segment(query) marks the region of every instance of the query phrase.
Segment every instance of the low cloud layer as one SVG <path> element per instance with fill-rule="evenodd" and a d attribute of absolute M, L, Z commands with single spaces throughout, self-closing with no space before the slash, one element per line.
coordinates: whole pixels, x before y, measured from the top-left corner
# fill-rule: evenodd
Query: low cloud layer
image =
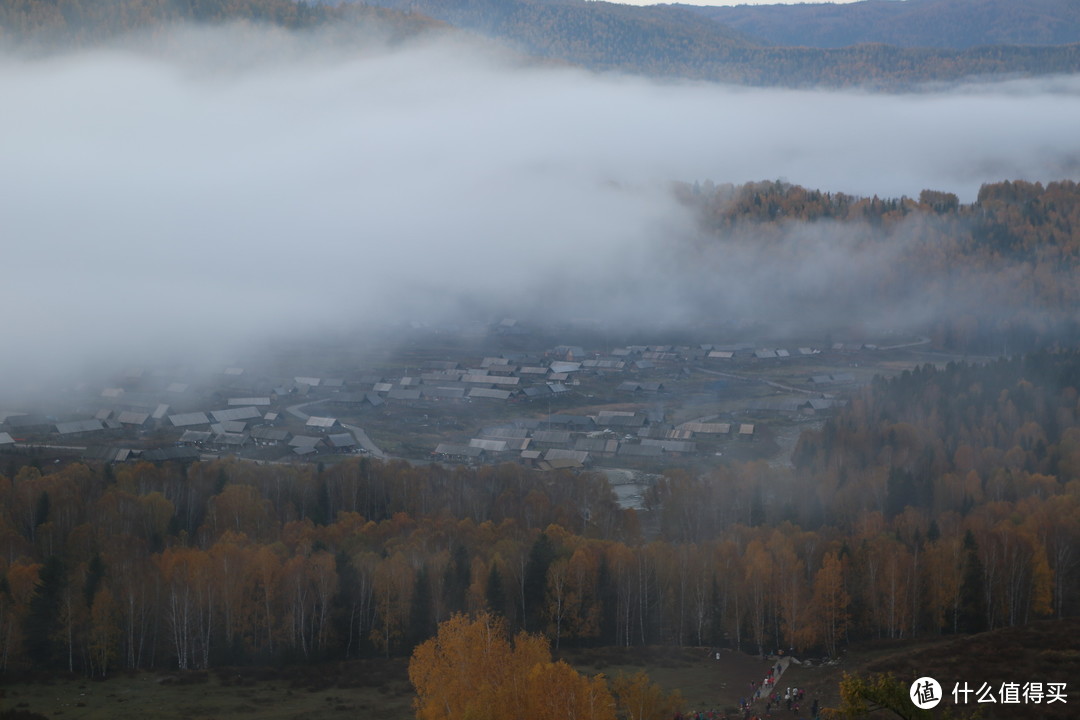
<path fill-rule="evenodd" d="M 167 52 L 103 51 L 42 59 L 0 58 L 0 230 L 3 240 L 0 304 L 5 347 L 0 372 L 8 386 L 37 371 L 75 370 L 88 358 L 221 351 L 264 336 L 354 327 L 389 319 L 451 315 L 460 307 L 510 313 L 541 308 L 559 316 L 685 320 L 678 268 L 664 265 L 671 245 L 693 231 L 693 220 L 667 192 L 672 180 L 731 182 L 778 178 L 826 190 L 893 197 L 934 187 L 972 201 L 981 183 L 1007 179 L 1050 180 L 1080 175 L 1080 78 L 1022 81 L 901 95 L 739 89 L 708 84 L 666 83 L 522 65 L 520 61 L 459 44 L 423 44 L 351 55 L 323 50 L 318 40 L 222 29 L 184 33 Z M 655 290 L 647 307 L 634 300 L 645 285 Z"/>

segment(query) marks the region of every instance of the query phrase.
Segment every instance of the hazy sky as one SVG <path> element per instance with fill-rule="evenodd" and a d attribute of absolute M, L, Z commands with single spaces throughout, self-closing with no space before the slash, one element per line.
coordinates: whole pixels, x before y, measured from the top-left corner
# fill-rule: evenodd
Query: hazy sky
<path fill-rule="evenodd" d="M 149 349 L 165 357 L 227 349 L 268 333 L 344 330 L 363 322 L 431 315 L 481 301 L 497 312 L 539 308 L 557 317 L 598 315 L 684 319 L 684 308 L 664 300 L 680 280 L 655 272 L 675 241 L 693 231 L 691 220 L 666 191 L 671 180 L 733 182 L 781 178 L 817 189 L 893 197 L 930 188 L 952 191 L 970 202 L 983 182 L 1018 178 L 1049 180 L 1080 175 L 1080 78 L 1046 79 L 904 95 L 748 89 L 696 83 L 664 83 L 571 70 L 538 69 L 460 45 L 431 44 L 354 56 L 333 55 L 286 37 L 218 30 L 184 34 L 169 53 L 95 52 L 48 59 L 0 59 L 0 158 L 0 227 L 3 234 L 0 378 L 68 367 L 100 354 L 134 361 Z"/>

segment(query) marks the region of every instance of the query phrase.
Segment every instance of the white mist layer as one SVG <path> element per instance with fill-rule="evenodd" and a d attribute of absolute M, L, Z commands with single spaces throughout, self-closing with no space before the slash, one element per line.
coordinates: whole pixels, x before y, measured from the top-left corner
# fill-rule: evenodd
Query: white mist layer
<path fill-rule="evenodd" d="M 44 60 L 0 58 L 0 227 L 4 280 L 0 290 L 5 351 L 0 358 L 0 385 L 17 384 L 30 374 L 75 369 L 88 359 L 221 353 L 262 337 L 426 316 L 453 317 L 459 309 L 600 317 L 619 322 L 692 320 L 685 275 L 664 261 L 673 245 L 693 232 L 693 220 L 667 192 L 672 180 L 734 182 L 780 178 L 821 190 L 894 197 L 930 188 L 955 192 L 970 202 L 982 183 L 1008 179 L 1052 180 L 1079 175 L 1080 80 L 1073 78 L 976 86 L 906 95 L 740 89 L 708 84 L 668 83 L 534 67 L 458 43 L 413 45 L 350 56 L 280 35 L 220 30 L 182 33 L 167 53 L 94 52 Z M 724 298 L 757 292 L 725 277 Z"/>

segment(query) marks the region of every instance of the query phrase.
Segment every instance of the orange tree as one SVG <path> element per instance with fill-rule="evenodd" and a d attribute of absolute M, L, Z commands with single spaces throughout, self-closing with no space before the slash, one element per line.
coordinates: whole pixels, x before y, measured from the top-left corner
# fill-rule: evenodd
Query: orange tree
<path fill-rule="evenodd" d="M 615 720 L 615 704 L 603 676 L 585 677 L 563 662 L 552 662 L 548 641 L 540 635 L 518 634 L 511 643 L 502 618 L 482 613 L 473 619 L 459 613 L 441 624 L 437 634 L 416 648 L 409 663 L 409 677 L 417 692 L 415 704 L 419 720 L 493 720 L 515 714 L 535 720 Z"/>

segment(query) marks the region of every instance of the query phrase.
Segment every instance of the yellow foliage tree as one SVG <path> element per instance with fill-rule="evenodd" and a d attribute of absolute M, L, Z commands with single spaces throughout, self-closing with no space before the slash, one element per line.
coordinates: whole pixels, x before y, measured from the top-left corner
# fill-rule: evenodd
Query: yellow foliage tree
<path fill-rule="evenodd" d="M 629 720 L 663 720 L 676 715 L 681 709 L 683 703 L 681 695 L 678 691 L 666 695 L 659 685 L 651 682 L 646 673 L 640 671 L 631 676 L 618 675 L 612 683 L 621 715 Z"/>
<path fill-rule="evenodd" d="M 370 639 L 381 650 L 389 656 L 395 646 L 405 637 L 414 587 L 414 577 L 412 569 L 403 554 L 399 552 L 377 564 L 374 573 L 374 582 L 376 602 L 376 621 L 371 630 Z"/>
<path fill-rule="evenodd" d="M 844 570 L 843 565 L 836 552 L 829 552 L 823 559 L 822 567 L 815 576 L 813 586 L 812 612 L 818 621 L 809 628 L 817 631 L 814 640 L 821 643 L 830 657 L 836 657 L 840 640 L 847 627 L 850 617 L 848 610 L 850 598 L 844 587 Z M 815 643 L 808 641 L 807 645 Z"/>
<path fill-rule="evenodd" d="M 532 720 L 600 720 L 614 717 L 614 702 L 602 674 L 589 678 L 579 673 L 563 661 L 536 664 L 530 669 L 527 680 L 524 716 Z"/>
<path fill-rule="evenodd" d="M 119 612 L 111 592 L 107 587 L 103 587 L 95 594 L 90 612 L 90 623 L 88 645 L 90 660 L 96 674 L 105 677 L 117 655 L 117 643 L 120 633 L 118 622 Z"/>
<path fill-rule="evenodd" d="M 615 704 L 601 675 L 591 679 L 579 674 L 566 664 L 552 662 L 548 642 L 542 636 L 519 633 L 511 644 L 502 618 L 481 612 L 474 620 L 458 613 L 441 624 L 437 635 L 416 648 L 409 665 L 409 677 L 417 692 L 415 707 L 419 720 L 494 720 L 515 712 L 536 720 L 615 720 Z"/>
<path fill-rule="evenodd" d="M 896 717 L 902 720 L 969 720 L 979 714 L 977 710 L 969 712 L 955 711 L 947 707 L 931 710 L 921 709 L 913 704 L 908 685 L 890 674 L 874 674 L 866 676 L 853 675 L 845 673 L 840 684 L 841 704 L 839 708 L 826 708 L 822 715 L 829 720 L 859 720 L 870 717 Z"/>

